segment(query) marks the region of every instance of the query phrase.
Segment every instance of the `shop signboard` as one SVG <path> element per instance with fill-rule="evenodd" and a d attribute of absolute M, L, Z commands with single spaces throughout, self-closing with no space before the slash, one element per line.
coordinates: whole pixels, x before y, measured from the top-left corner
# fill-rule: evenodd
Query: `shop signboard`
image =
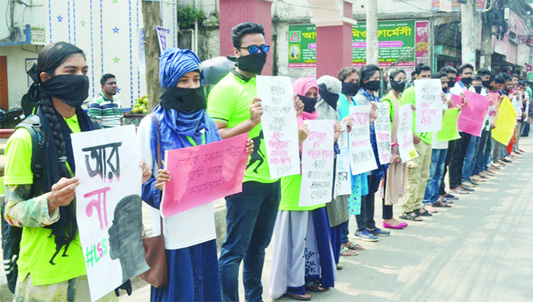
<path fill-rule="evenodd" d="M 310 67 L 316 67 L 316 26 L 312 24 L 310 25 L 289 25 L 289 68 Z"/>

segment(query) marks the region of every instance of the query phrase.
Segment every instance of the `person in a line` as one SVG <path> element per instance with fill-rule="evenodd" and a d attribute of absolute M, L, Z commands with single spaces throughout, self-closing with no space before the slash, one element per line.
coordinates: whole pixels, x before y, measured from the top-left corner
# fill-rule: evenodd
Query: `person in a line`
<path fill-rule="evenodd" d="M 445 165 L 445 161 L 448 149 L 448 141 L 440 141 L 437 137 L 437 133 L 433 133 L 432 144 L 431 143 L 432 150 L 430 172 L 425 191 L 423 202 L 425 209 L 430 212 L 435 211 L 433 207 L 450 207 L 449 203 L 446 202 L 446 199 L 439 197 L 439 189 L 441 185 L 442 177 Z M 448 77 L 446 72 L 441 71 L 432 76 L 433 79 L 439 79 L 441 83 L 442 91 L 446 100 L 450 100 L 451 96 L 448 90 Z M 448 102 L 443 102 L 443 111 L 448 110 L 449 106 Z M 453 108 L 449 110 L 460 110 L 457 108 Z"/>
<path fill-rule="evenodd" d="M 467 150 L 470 143 L 471 135 L 461 131 L 459 132 L 461 139 L 450 141 L 451 150 L 448 152 L 453 152 L 452 155 L 449 166 L 449 183 L 450 191 L 455 194 L 468 194 L 474 191 L 471 186 L 463 182 L 463 165 Z M 450 91 L 452 94 L 459 95 L 464 95 L 464 90 L 469 90 L 475 93 L 475 90 L 471 87 L 474 67 L 469 63 L 465 63 L 458 68 L 458 72 L 461 79 L 455 85 Z"/>
<path fill-rule="evenodd" d="M 93 119 L 97 121 L 105 128 L 120 126 L 124 124 L 120 101 L 115 96 L 117 93 L 118 88 L 115 76 L 108 73 L 103 75 L 100 80 L 102 90 L 101 91 L 98 96 L 93 99 L 88 106 L 88 115 Z"/>
<path fill-rule="evenodd" d="M 379 67 L 373 64 L 369 64 L 360 69 L 360 76 L 361 88 L 353 99 L 357 106 L 368 105 L 372 105 L 370 124 L 370 140 L 377 165 L 377 169 L 371 171 L 367 173 L 368 190 L 368 194 L 362 196 L 361 203 L 361 210 L 359 215 L 356 214 L 357 230 L 354 234 L 355 238 L 365 241 L 377 241 L 377 236 L 386 236 L 390 235 L 390 231 L 381 229 L 377 227 L 374 220 L 375 198 L 375 194 L 378 190 L 380 182 L 387 172 L 388 163 L 380 163 L 376 137 L 376 132 L 373 122 L 377 117 L 375 111 L 377 108 L 377 104 L 382 102 L 377 95 L 380 88 L 380 83 L 381 73 Z"/>
<path fill-rule="evenodd" d="M 10 225 L 22 228 L 22 238 L 20 242 L 20 253 L 18 261 L 18 277 L 13 301 L 89 301 L 85 259 L 80 240 L 76 218 L 76 189 L 80 182 L 79 178 L 75 176 L 75 166 L 71 138 L 70 134 L 94 130 L 95 126 L 81 107 L 84 100 L 88 97 L 89 81 L 87 75 L 88 67 L 84 52 L 74 45 L 63 42 L 55 42 L 42 48 L 38 55 L 37 62 L 28 73 L 34 82 L 27 93 L 37 105 L 34 114 L 38 117 L 41 126 L 42 142 L 40 146 L 33 145 L 30 133 L 24 128 L 18 128 L 9 139 L 6 146 L 5 189 L 5 219 Z M 42 160 L 42 173 L 40 177 L 35 175 L 32 166 L 32 148 L 39 148 L 38 153 Z M 110 293 L 98 301 L 118 301 L 114 293 Z M 145 164 L 143 168 L 145 182 L 150 173 Z"/>
<path fill-rule="evenodd" d="M 458 200 L 458 198 L 452 194 L 446 191 L 445 179 L 448 171 L 448 167 L 453 153 L 454 152 L 455 144 L 450 144 L 449 142 L 446 156 L 444 168 L 441 181 L 441 184 L 439 188 L 439 200 L 446 203 L 453 203 L 453 200 Z M 440 71 L 447 73 L 448 79 L 448 86 L 446 92 L 447 96 L 451 97 L 450 93 L 450 89 L 454 87 L 456 83 L 457 74 L 457 70 L 450 66 L 445 66 Z"/>
<path fill-rule="evenodd" d="M 494 126 L 495 128 L 498 115 L 499 111 L 499 107 L 504 96 L 506 96 L 506 85 L 508 78 L 507 74 L 501 73 L 495 77 L 493 91 L 500 95 L 499 102 L 495 107 L 495 112 L 492 118 L 491 127 Z M 491 138 L 493 146 L 492 149 L 492 161 L 491 170 L 495 171 L 499 170 L 506 165 L 505 161 L 505 148 L 506 146 L 492 138 Z"/>
<path fill-rule="evenodd" d="M 399 109 L 401 102 L 401 95 L 405 89 L 406 81 L 406 75 L 405 70 L 390 70 L 389 80 L 391 88 L 388 94 L 380 100 L 388 105 L 389 109 L 391 124 L 391 157 L 388 169 L 385 176 L 384 197 L 382 200 L 382 215 L 384 228 L 401 229 L 409 225 L 407 223 L 396 220 L 393 216 L 393 205 L 399 202 L 404 191 L 405 180 L 406 176 L 406 164 L 402 162 L 399 153 L 397 136 L 399 124 Z"/>
<path fill-rule="evenodd" d="M 343 268 L 339 262 L 341 254 L 348 256 L 357 254 L 357 251 L 349 248 L 350 244 L 342 246 L 342 236 L 343 224 L 349 220 L 348 209 L 348 199 L 349 195 L 340 195 L 336 197 L 332 196 L 332 201 L 326 204 L 326 208 L 330 225 L 330 237 L 336 265 L 338 270 Z M 318 120 L 330 120 L 339 121 L 339 114 L 337 111 L 338 100 L 342 90 L 342 83 L 336 78 L 328 75 L 324 75 L 317 80 L 319 95 L 315 110 L 319 113 Z M 346 123 L 347 129 L 342 131 L 348 131 L 351 129 L 352 121 L 349 117 Z M 354 248 L 356 244 L 352 242 Z"/>
<path fill-rule="evenodd" d="M 360 76 L 356 69 L 350 66 L 341 69 L 338 74 L 338 78 L 341 82 L 341 93 L 339 97 L 337 108 L 339 115 L 339 119 L 346 122 L 350 120 L 350 106 L 357 106 L 354 97 L 358 92 L 360 88 Z M 349 217 L 360 214 L 361 208 L 361 201 L 363 196 L 368 194 L 368 185 L 366 173 L 354 175 L 350 173 L 351 177 L 351 195 L 347 198 L 348 205 Z M 357 255 L 356 250 L 365 250 L 362 246 L 349 240 L 349 221 L 346 221 L 341 224 L 341 241 L 342 243 L 340 252 L 342 256 L 350 256 Z M 372 235 L 369 239 L 376 241 L 378 238 Z"/>
<path fill-rule="evenodd" d="M 399 218 L 414 221 L 424 221 L 420 216 L 433 216 L 423 206 L 422 202 L 424 197 L 425 190 L 429 176 L 431 161 L 431 152 L 432 132 L 415 132 L 416 111 L 413 112 L 413 142 L 418 156 L 407 163 L 407 187 L 404 193 L 402 208 L 403 213 Z M 417 73 L 416 80 L 431 79 L 431 69 L 428 65 L 420 64 L 416 66 Z M 415 88 L 414 86 L 407 89 L 402 96 L 402 105 L 411 104 L 416 106 Z"/>
<path fill-rule="evenodd" d="M 219 260 L 220 276 L 223 301 L 239 301 L 238 279 L 240 262 L 243 261 L 243 279 L 246 301 L 261 301 L 263 289 L 261 279 L 266 248 L 270 242 L 279 206 L 280 196 L 280 181 L 270 175 L 261 120 L 263 109 L 261 101 L 257 96 L 256 77 L 263 69 L 270 47 L 266 45 L 263 26 L 256 23 L 243 23 L 234 27 L 231 34 L 237 66 L 212 89 L 208 98 L 208 112 L 215 122 L 223 140 L 240 134 L 249 133 L 249 137 L 254 141 L 254 150 L 250 156 L 243 182 L 242 192 L 226 197 L 226 236 L 221 248 Z M 298 116 L 303 110 L 303 103 L 295 96 L 295 106 Z"/>
<path fill-rule="evenodd" d="M 479 178 L 472 178 L 473 173 L 475 166 L 478 151 L 481 141 L 481 136 L 471 135 L 470 142 L 467 149 L 463 165 L 462 174 L 462 182 L 477 186 L 479 181 L 485 181 Z M 481 76 L 477 75 L 472 78 L 472 88 L 478 95 L 485 91 L 483 91 L 482 81 Z"/>
<path fill-rule="evenodd" d="M 142 157 L 152 169 L 153 173 L 142 189 L 142 198 L 152 209 L 152 217 L 161 217 L 159 212 L 164 185 L 172 178 L 180 178 L 182 175 L 171 175 L 169 171 L 159 166 L 158 157 L 159 151 L 163 162 L 165 158 L 165 151 L 212 143 L 221 140 L 215 124 L 206 111 L 207 104 L 203 86 L 203 75 L 198 57 L 191 51 L 187 49 L 172 48 L 164 51 L 160 56 L 159 75 L 163 92 L 160 98 L 160 103 L 151 114 L 142 119 L 138 131 L 138 141 Z M 154 233 L 160 233 L 163 228 L 169 277 L 169 284 L 164 287 L 151 287 L 151 301 L 221 301 L 220 282 L 218 269 L 214 207 L 214 201 L 162 219 L 153 219 Z M 246 152 L 251 153 L 253 146 L 249 140 Z M 157 150 L 159 145 L 162 150 Z"/>
<path fill-rule="evenodd" d="M 334 285 L 336 274 L 335 262 L 331 246 L 329 223 L 324 203 L 313 206 L 299 206 L 302 174 L 281 177 L 281 200 L 274 231 L 275 242 L 270 279 L 270 296 L 275 299 L 285 295 L 296 300 L 310 300 L 311 296 L 306 292 L 323 292 Z M 304 110 L 297 118 L 297 123 L 299 130 L 299 137 L 300 151 L 303 142 L 309 134 L 309 128 L 303 121 L 317 119 L 319 115 L 315 108 L 319 89 L 318 84 L 310 78 L 300 78 L 293 83 L 293 90 L 304 104 Z M 333 129 L 336 141 L 341 133 L 340 125 L 337 121 Z"/>

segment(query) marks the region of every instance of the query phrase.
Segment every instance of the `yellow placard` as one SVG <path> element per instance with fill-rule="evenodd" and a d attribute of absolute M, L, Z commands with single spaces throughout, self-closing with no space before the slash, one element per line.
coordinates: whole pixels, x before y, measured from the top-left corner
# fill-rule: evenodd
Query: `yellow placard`
<path fill-rule="evenodd" d="M 510 101 L 507 97 L 504 97 L 500 105 L 497 118 L 495 127 L 492 131 L 492 137 L 497 141 L 507 146 L 513 135 L 516 122 L 516 113 Z"/>

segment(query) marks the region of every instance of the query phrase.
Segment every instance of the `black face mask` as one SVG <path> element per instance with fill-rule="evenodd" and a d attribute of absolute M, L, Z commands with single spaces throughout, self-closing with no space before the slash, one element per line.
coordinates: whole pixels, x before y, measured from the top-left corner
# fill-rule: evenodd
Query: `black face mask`
<path fill-rule="evenodd" d="M 255 54 L 251 54 L 246 56 L 242 56 L 236 59 L 237 65 L 240 70 L 254 74 L 260 74 L 266 62 L 267 54 L 265 53 L 259 53 Z"/>
<path fill-rule="evenodd" d="M 490 83 L 493 81 L 488 80 L 490 81 L 482 81 L 482 86 L 488 88 L 490 88 Z"/>
<path fill-rule="evenodd" d="M 476 93 L 480 94 L 482 89 L 482 87 L 481 86 L 478 86 L 474 87 L 474 88 L 476 92 Z"/>
<path fill-rule="evenodd" d="M 320 84 L 319 87 L 319 94 L 322 99 L 331 107 L 334 109 L 338 108 L 337 107 L 337 103 L 339 98 L 339 95 L 334 93 L 330 93 L 327 89 L 326 85 L 324 84 Z"/>
<path fill-rule="evenodd" d="M 400 93 L 404 91 L 406 83 L 405 82 L 401 82 L 401 83 L 397 81 L 392 80 L 391 82 L 390 80 L 391 88 Z"/>
<path fill-rule="evenodd" d="M 298 95 L 298 96 L 303 103 L 304 104 L 304 108 L 303 111 L 311 113 L 316 111 L 315 107 L 318 99 L 317 98 L 302 96 L 303 95 Z"/>
<path fill-rule="evenodd" d="M 472 78 L 461 78 L 461 82 L 466 86 L 470 86 L 470 85 L 472 82 Z"/>
<path fill-rule="evenodd" d="M 449 81 L 448 82 L 448 86 L 449 88 L 453 88 L 455 85 L 455 80 L 451 80 Z"/>
<path fill-rule="evenodd" d="M 160 104 L 162 108 L 167 109 L 173 109 L 179 111 L 184 111 L 186 112 L 199 110 L 207 108 L 207 103 L 205 95 L 204 88 L 200 87 L 195 89 L 172 87 L 165 87 L 163 93 L 160 98 Z"/>
<path fill-rule="evenodd" d="M 57 98 L 69 106 L 76 108 L 81 106 L 88 96 L 89 80 L 87 76 L 79 75 L 57 75 L 43 82 L 41 82 L 40 87 L 41 92 L 48 96 Z"/>
<path fill-rule="evenodd" d="M 494 86 L 488 86 L 488 89 L 491 91 L 493 91 Z"/>
<path fill-rule="evenodd" d="M 443 87 L 442 90 L 445 94 L 446 93 L 448 92 L 448 87 Z"/>
<path fill-rule="evenodd" d="M 348 83 L 342 82 L 342 94 L 351 96 L 355 96 L 360 88 L 360 84 L 357 82 L 350 82 Z"/>
<path fill-rule="evenodd" d="M 370 81 L 366 83 L 363 84 L 363 87 L 368 90 L 373 91 L 378 91 L 380 88 L 380 81 L 378 80 L 374 80 L 376 81 Z"/>

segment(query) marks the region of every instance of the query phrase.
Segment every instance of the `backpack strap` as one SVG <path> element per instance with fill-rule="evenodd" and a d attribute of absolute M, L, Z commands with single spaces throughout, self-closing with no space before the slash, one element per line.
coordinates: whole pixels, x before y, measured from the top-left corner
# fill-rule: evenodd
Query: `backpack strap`
<path fill-rule="evenodd" d="M 40 121 L 39 116 L 35 115 L 31 115 L 27 117 L 15 127 L 15 130 L 22 128 L 26 129 L 30 134 L 32 142 L 32 152 L 31 169 L 33 173 L 33 178 L 32 193 L 36 196 L 41 194 L 42 190 L 42 186 L 41 179 L 43 175 L 43 169 L 42 158 L 40 153 L 42 138 L 41 129 L 41 125 Z"/>

